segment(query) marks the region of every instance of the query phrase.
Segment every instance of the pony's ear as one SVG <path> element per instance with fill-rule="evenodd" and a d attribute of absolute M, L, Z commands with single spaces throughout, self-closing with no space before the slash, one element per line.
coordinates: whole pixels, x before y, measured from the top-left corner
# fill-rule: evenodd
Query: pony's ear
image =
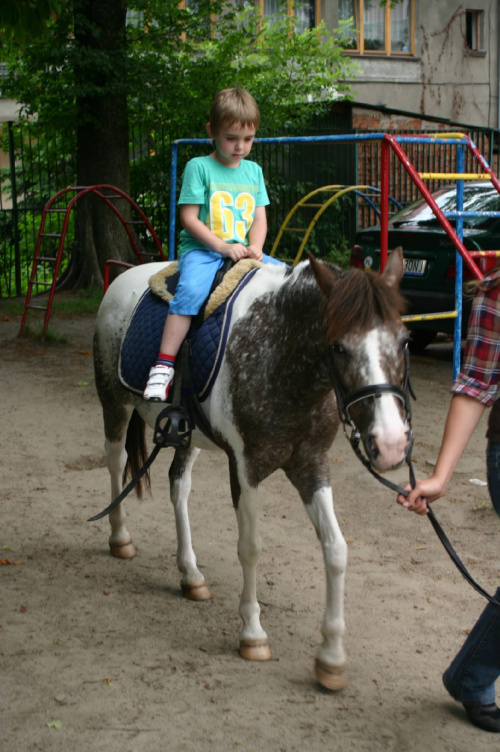
<path fill-rule="evenodd" d="M 385 282 L 390 286 L 396 289 L 403 275 L 404 268 L 403 259 L 403 251 L 402 246 L 399 246 L 389 254 L 387 262 L 382 275 Z"/>
<path fill-rule="evenodd" d="M 338 277 L 335 272 L 323 263 L 317 260 L 311 252 L 308 252 L 311 267 L 318 285 L 322 293 L 327 297 L 330 295 L 335 284 L 338 280 Z"/>

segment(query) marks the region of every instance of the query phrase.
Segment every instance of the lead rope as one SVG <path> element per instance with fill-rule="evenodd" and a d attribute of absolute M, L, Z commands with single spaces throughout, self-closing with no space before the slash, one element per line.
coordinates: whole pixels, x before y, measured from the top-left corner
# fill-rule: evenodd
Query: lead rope
<path fill-rule="evenodd" d="M 492 604 L 496 607 L 500 609 L 500 602 L 481 587 L 473 578 L 459 557 L 450 541 L 436 517 L 429 504 L 427 506 L 428 512 L 427 516 L 443 546 L 457 568 L 464 578 L 472 587 Z M 349 439 L 355 453 L 369 471 L 380 483 L 402 495 L 408 498 L 409 492 L 397 484 L 392 482 L 378 474 L 371 466 L 369 462 L 363 455 L 359 447 L 359 437 L 357 434 Z M 409 468 L 410 484 L 413 489 L 416 484 L 415 476 L 411 456 L 412 443 L 409 445 L 406 460 Z"/>
<path fill-rule="evenodd" d="M 437 520 L 430 506 L 428 504 L 428 517 L 438 537 L 457 568 L 469 584 L 492 604 L 500 609 L 500 602 L 495 598 L 487 593 L 472 577 L 458 556 L 456 552 L 441 526 Z"/>
<path fill-rule="evenodd" d="M 360 435 L 348 414 L 348 407 L 358 399 L 363 399 L 369 396 L 373 397 L 380 396 L 384 393 L 392 393 L 395 397 L 403 399 L 411 436 L 411 415 L 409 394 L 415 399 L 409 376 L 409 353 L 407 345 L 404 352 L 405 360 L 405 375 L 403 389 L 387 384 L 380 384 L 363 388 L 350 395 L 350 399 L 344 400 L 331 359 L 327 358 L 329 374 L 336 395 L 339 414 L 344 427 L 344 432 L 358 458 L 370 473 L 382 484 L 399 494 L 408 497 L 409 492 L 405 489 L 382 476 L 374 470 L 368 458 L 364 456 L 360 448 Z M 428 512 L 427 516 L 444 548 L 463 577 L 474 589 L 496 607 L 500 609 L 500 601 L 487 593 L 472 577 L 459 557 L 437 519 L 431 507 L 427 505 Z M 409 479 L 411 487 L 415 488 L 416 482 L 411 456 L 413 443 L 411 442 L 407 450 L 406 459 L 409 470 Z M 347 434 L 346 427 L 348 423 L 352 429 L 351 437 Z"/>

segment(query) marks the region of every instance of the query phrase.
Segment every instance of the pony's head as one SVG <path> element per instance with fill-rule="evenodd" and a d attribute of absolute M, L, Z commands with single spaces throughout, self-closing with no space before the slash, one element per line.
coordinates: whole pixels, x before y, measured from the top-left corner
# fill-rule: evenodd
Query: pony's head
<path fill-rule="evenodd" d="M 354 269 L 343 272 L 320 262 L 310 255 L 310 264 L 319 287 L 326 300 L 326 339 L 330 371 L 337 398 L 341 419 L 360 435 L 368 458 L 373 467 L 381 472 L 397 467 L 404 461 L 411 442 L 407 403 L 404 397 L 407 385 L 407 351 L 408 333 L 401 320 L 404 302 L 397 289 L 403 273 L 402 248 L 397 248 L 389 256 L 384 272 L 380 274 Z"/>

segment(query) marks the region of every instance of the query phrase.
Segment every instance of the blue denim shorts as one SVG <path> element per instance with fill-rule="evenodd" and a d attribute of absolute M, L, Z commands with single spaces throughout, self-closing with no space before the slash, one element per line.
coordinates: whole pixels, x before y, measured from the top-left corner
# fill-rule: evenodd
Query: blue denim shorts
<path fill-rule="evenodd" d="M 169 305 L 169 313 L 190 316 L 197 315 L 209 294 L 217 272 L 226 258 L 214 251 L 193 249 L 188 251 L 179 258 L 178 267 L 180 276 L 175 294 Z M 261 262 L 285 265 L 281 261 L 264 254 Z"/>

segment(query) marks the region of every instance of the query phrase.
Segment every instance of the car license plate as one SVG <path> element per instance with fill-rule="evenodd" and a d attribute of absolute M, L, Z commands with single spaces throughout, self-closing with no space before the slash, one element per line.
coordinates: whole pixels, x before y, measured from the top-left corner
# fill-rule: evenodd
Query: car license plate
<path fill-rule="evenodd" d="M 427 261 L 423 259 L 404 259 L 404 274 L 408 276 L 423 276 L 426 268 Z"/>

